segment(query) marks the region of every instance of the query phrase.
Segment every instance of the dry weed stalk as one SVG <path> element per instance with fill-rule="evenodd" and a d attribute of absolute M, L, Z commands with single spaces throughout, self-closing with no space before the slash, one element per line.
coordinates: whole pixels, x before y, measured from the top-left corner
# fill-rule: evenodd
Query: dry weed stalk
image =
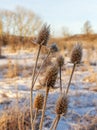
<path fill-rule="evenodd" d="M 18 76 L 19 72 L 19 66 L 17 62 L 14 64 L 13 64 L 11 59 L 9 59 L 8 62 L 8 71 L 6 75 L 4 76 L 8 78 L 13 78 Z M 12 70 L 13 70 L 13 71 L 12 72 Z"/>
<path fill-rule="evenodd" d="M 34 108 L 36 109 L 34 118 L 33 123 L 33 130 L 34 130 L 36 118 L 37 118 L 38 111 L 42 109 L 43 108 L 44 96 L 43 94 L 39 93 L 38 93 L 35 98 L 34 103 Z"/>
<path fill-rule="evenodd" d="M 32 79 L 31 89 L 30 98 L 30 107 L 31 121 L 31 126 L 32 130 L 33 130 L 33 102 L 32 104 L 33 100 L 33 89 L 34 85 L 33 85 L 35 77 L 36 70 L 39 57 L 42 46 L 43 45 L 45 45 L 46 47 L 49 37 L 50 30 L 49 25 L 48 27 L 45 23 L 45 26 L 44 24 L 41 30 L 40 30 L 37 40 L 38 45 L 39 43 L 39 47 L 36 59 L 35 65 L 33 70 Z"/>
<path fill-rule="evenodd" d="M 56 117 L 53 122 L 51 127 L 50 130 L 54 130 L 52 129 L 56 130 L 58 123 L 60 119 L 63 114 L 66 115 L 67 114 L 68 106 L 68 100 L 67 96 L 66 96 L 62 94 L 58 99 L 56 103 L 56 110 L 55 108 L 56 113 Z"/>
<path fill-rule="evenodd" d="M 44 102 L 42 113 L 40 124 L 39 129 L 42 130 L 43 125 L 44 117 L 46 106 L 46 104 L 49 92 L 50 87 L 52 87 L 53 88 L 55 84 L 57 78 L 58 72 L 58 66 L 54 66 L 56 65 L 52 66 L 47 70 L 46 76 L 44 82 L 44 83 L 46 86 L 46 93 L 45 97 Z"/>
<path fill-rule="evenodd" d="M 71 55 L 71 62 L 73 63 L 73 67 L 72 71 L 68 85 L 66 91 L 66 95 L 68 93 L 71 82 L 73 74 L 74 74 L 75 68 L 77 64 L 80 64 L 82 57 L 82 48 L 81 44 L 76 44 L 73 49 Z"/>
<path fill-rule="evenodd" d="M 57 63 L 59 67 L 60 73 L 60 92 L 62 95 L 62 78 L 61 74 L 62 70 L 62 66 L 64 65 L 64 60 L 63 56 L 59 56 L 57 59 Z"/>
<path fill-rule="evenodd" d="M 36 41 L 36 43 L 41 44 L 42 42 L 42 45 L 46 46 L 48 42 L 50 34 L 50 24 L 48 27 L 47 24 L 44 24 L 40 31 L 38 35 L 38 37 Z"/>

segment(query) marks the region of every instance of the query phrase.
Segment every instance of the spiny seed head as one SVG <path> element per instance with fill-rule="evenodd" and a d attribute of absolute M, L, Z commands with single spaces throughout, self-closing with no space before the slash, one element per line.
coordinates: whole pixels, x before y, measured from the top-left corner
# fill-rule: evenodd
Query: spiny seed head
<path fill-rule="evenodd" d="M 37 42 L 39 44 L 45 45 L 46 46 L 49 39 L 50 31 L 50 26 L 47 26 L 47 24 L 44 24 L 41 29 L 38 35 Z"/>
<path fill-rule="evenodd" d="M 58 99 L 56 103 L 56 109 L 55 107 L 56 113 L 57 114 L 61 115 L 62 114 L 66 114 L 68 109 L 68 100 L 67 96 L 63 95 L 61 95 Z"/>
<path fill-rule="evenodd" d="M 57 78 L 58 72 L 58 66 L 57 65 L 55 66 L 56 65 L 49 67 L 47 70 L 46 75 L 44 80 L 44 84 L 48 87 L 52 87 L 53 88 L 55 84 Z"/>
<path fill-rule="evenodd" d="M 64 64 L 64 60 L 63 56 L 58 56 L 57 59 L 57 63 L 59 67 L 63 66 Z"/>
<path fill-rule="evenodd" d="M 58 51 L 58 45 L 57 47 L 56 43 L 52 43 L 52 45 L 50 47 L 50 51 L 53 53 Z"/>
<path fill-rule="evenodd" d="M 37 108 L 38 110 L 42 109 L 44 101 L 44 95 L 40 93 L 38 93 L 35 98 L 34 103 L 34 108 Z"/>
<path fill-rule="evenodd" d="M 75 64 L 79 64 L 81 62 L 82 56 L 82 48 L 81 44 L 76 44 L 73 49 L 71 55 L 71 62 Z"/>

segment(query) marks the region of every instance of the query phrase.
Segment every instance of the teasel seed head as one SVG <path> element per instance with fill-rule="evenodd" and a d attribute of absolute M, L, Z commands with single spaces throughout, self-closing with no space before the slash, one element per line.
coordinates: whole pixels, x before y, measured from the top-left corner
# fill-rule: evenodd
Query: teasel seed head
<path fill-rule="evenodd" d="M 57 57 L 57 63 L 59 67 L 62 67 L 64 64 L 64 60 L 63 55 L 62 57 L 61 55 Z"/>
<path fill-rule="evenodd" d="M 58 99 L 56 103 L 56 109 L 55 107 L 56 113 L 56 114 L 61 115 L 62 114 L 66 114 L 68 109 L 68 100 L 67 96 L 63 95 L 61 95 Z"/>
<path fill-rule="evenodd" d="M 50 67 L 47 69 L 46 75 L 44 81 L 44 85 L 45 83 L 46 87 L 52 87 L 53 88 L 55 84 L 57 78 L 58 72 L 58 66 L 56 65 L 54 65 Z"/>
<path fill-rule="evenodd" d="M 49 39 L 50 33 L 50 26 L 47 26 L 47 24 L 44 24 L 41 29 L 38 35 L 37 41 L 35 41 L 39 44 L 45 45 L 46 46 Z"/>
<path fill-rule="evenodd" d="M 50 47 L 50 51 L 53 52 L 51 53 L 58 52 L 58 50 L 59 50 L 57 45 L 55 44 L 57 43 L 52 43 Z"/>
<path fill-rule="evenodd" d="M 73 49 L 71 55 L 71 62 L 75 64 L 79 64 L 81 62 L 82 56 L 82 48 L 81 44 L 76 44 Z"/>
<path fill-rule="evenodd" d="M 38 93 L 35 98 L 34 101 L 34 108 L 38 109 L 38 110 L 42 109 L 44 101 L 44 95 L 40 93 Z"/>

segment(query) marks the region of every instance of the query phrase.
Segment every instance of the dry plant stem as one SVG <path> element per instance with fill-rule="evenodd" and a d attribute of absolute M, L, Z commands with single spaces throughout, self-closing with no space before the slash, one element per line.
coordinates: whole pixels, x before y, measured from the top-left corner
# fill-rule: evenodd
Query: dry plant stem
<path fill-rule="evenodd" d="M 35 64 L 33 72 L 32 79 L 31 89 L 30 92 L 31 90 L 30 95 L 30 108 L 31 122 L 31 129 L 33 130 L 33 84 L 35 76 L 35 74 L 36 70 L 39 57 L 40 52 L 42 45 L 42 44 L 39 45 L 38 54 L 37 55 Z"/>
<path fill-rule="evenodd" d="M 30 99 L 30 112 L 31 120 L 30 118 L 31 122 L 31 130 L 33 130 L 33 103 L 32 103 L 33 101 L 32 97 L 33 97 L 32 93 L 33 95 L 33 88 L 31 88 Z"/>
<path fill-rule="evenodd" d="M 18 129 L 21 130 L 19 120 L 19 108 L 18 104 L 19 100 L 18 91 L 18 85 L 16 83 L 16 87 L 17 91 L 16 94 L 17 104 L 16 102 L 17 109 L 17 113 L 18 125 Z"/>
<path fill-rule="evenodd" d="M 62 94 L 62 81 L 61 70 L 61 65 L 60 67 L 60 94 Z"/>
<path fill-rule="evenodd" d="M 42 63 L 38 72 L 33 83 L 33 87 L 34 86 L 39 75 L 42 68 L 44 64 L 48 58 L 51 52 L 50 50 Z"/>
<path fill-rule="evenodd" d="M 58 123 L 60 119 L 60 115 L 57 115 L 57 117 L 56 122 L 54 126 L 54 130 L 56 130 Z"/>
<path fill-rule="evenodd" d="M 49 87 L 47 87 L 46 90 L 46 96 L 45 96 L 43 108 L 42 113 L 41 119 L 40 123 L 39 130 L 42 130 L 43 125 L 44 117 L 46 106 L 46 104 L 48 96 L 49 91 Z"/>
<path fill-rule="evenodd" d="M 37 55 L 35 64 L 32 77 L 32 84 L 31 88 L 33 88 L 33 84 L 35 77 L 36 70 L 39 57 L 40 53 L 40 52 L 42 45 L 40 43 L 38 53 Z"/>
<path fill-rule="evenodd" d="M 53 128 L 56 122 L 57 118 L 58 117 L 56 117 L 53 122 L 51 126 L 50 130 L 53 130 Z"/>
<path fill-rule="evenodd" d="M 71 82 L 72 78 L 76 65 L 76 62 L 73 66 L 72 72 L 70 78 L 66 92 L 66 96 L 67 94 L 68 93 Z"/>
<path fill-rule="evenodd" d="M 24 113 L 22 113 L 22 130 L 24 130 Z"/>
<path fill-rule="evenodd" d="M 18 89 L 18 84 L 16 82 L 15 86 L 16 90 L 16 109 L 18 122 L 18 129 L 20 130 L 19 115 L 19 103 L 18 105 L 19 100 Z M 17 71 L 13 72 L 15 73 L 15 76 L 17 76 Z M 16 64 L 18 64 L 17 59 L 15 63 Z M 17 78 L 16 78 L 15 81 L 19 79 Z M 16 56 L 16 58 L 17 58 L 17 57 Z"/>
<path fill-rule="evenodd" d="M 33 122 L 33 130 L 34 130 L 35 126 L 35 122 L 37 117 L 38 111 L 38 109 L 36 109 L 36 110 Z"/>

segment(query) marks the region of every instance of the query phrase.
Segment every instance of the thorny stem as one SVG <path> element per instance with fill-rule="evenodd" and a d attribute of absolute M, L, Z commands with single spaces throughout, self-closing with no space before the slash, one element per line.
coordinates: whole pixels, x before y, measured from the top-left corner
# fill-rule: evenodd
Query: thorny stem
<path fill-rule="evenodd" d="M 30 118 L 31 122 L 31 129 L 33 130 L 32 123 L 33 125 L 33 110 L 32 101 L 33 103 L 32 97 L 33 97 L 32 95 L 33 91 L 32 93 L 33 90 L 31 88 L 30 99 L 30 112 L 31 120 Z"/>
<path fill-rule="evenodd" d="M 31 90 L 30 95 L 30 108 L 31 122 L 31 129 L 33 130 L 33 84 L 35 76 L 35 74 L 36 70 L 39 57 L 40 52 L 42 45 L 42 44 L 39 45 L 38 54 L 37 55 L 35 64 L 32 76 L 32 81 L 31 88 L 30 92 Z"/>
<path fill-rule="evenodd" d="M 76 65 L 76 62 L 73 66 L 72 72 L 70 78 L 67 88 L 66 93 L 67 96 L 67 92 L 68 93 L 71 82 L 72 78 Z"/>
<path fill-rule="evenodd" d="M 39 130 L 42 130 L 43 125 L 44 117 L 46 106 L 46 104 L 48 96 L 49 91 L 49 87 L 47 87 L 46 90 L 46 96 L 45 96 L 43 108 L 42 113 L 41 119 L 40 123 Z"/>
<path fill-rule="evenodd" d="M 60 92 L 62 95 L 62 81 L 61 70 L 61 65 L 60 67 Z"/>
<path fill-rule="evenodd" d="M 50 130 L 53 130 L 53 128 L 56 122 L 57 118 L 56 116 L 54 120 L 52 123 Z"/>
<path fill-rule="evenodd" d="M 40 52 L 42 45 L 40 43 L 38 53 L 37 55 L 35 64 L 33 72 L 32 80 L 32 84 L 31 88 L 33 88 L 33 84 L 35 77 L 36 70 L 39 57 Z"/>
<path fill-rule="evenodd" d="M 43 63 L 42 63 L 40 68 L 35 78 L 34 77 L 33 84 L 32 84 L 32 91 L 31 91 L 31 95 L 33 95 L 33 87 L 34 87 L 35 83 L 39 75 L 42 68 L 44 64 L 49 56 L 50 55 L 51 51 L 49 51 L 48 55 L 46 56 L 46 58 L 44 59 Z M 33 106 L 31 105 L 32 106 L 32 109 L 31 110 L 33 110 Z M 33 118 L 33 115 L 32 115 L 32 118 L 31 119 Z M 33 98 L 32 96 L 31 98 Z M 32 122 L 32 124 L 34 123 Z M 41 48 L 40 48 L 41 49 Z M 33 114 L 33 113 L 32 113 Z"/>
<path fill-rule="evenodd" d="M 56 130 L 58 123 L 60 119 L 60 115 L 57 115 L 57 117 L 56 122 L 54 126 L 54 130 Z"/>
<path fill-rule="evenodd" d="M 36 110 L 33 122 L 33 130 L 35 129 L 35 122 L 37 117 L 38 111 L 38 109 L 36 109 Z"/>

